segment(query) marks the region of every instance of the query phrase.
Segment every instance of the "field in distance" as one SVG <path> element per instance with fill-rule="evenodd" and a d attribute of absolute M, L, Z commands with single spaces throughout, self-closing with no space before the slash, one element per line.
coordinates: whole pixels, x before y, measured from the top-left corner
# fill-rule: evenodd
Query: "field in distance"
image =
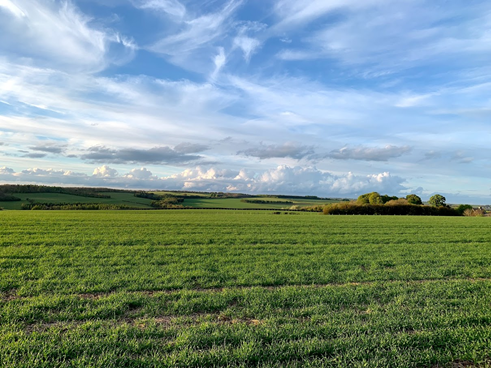
<path fill-rule="evenodd" d="M 156 191 L 148 193 L 153 193 L 160 196 L 168 196 L 179 197 L 184 199 L 181 205 L 185 207 L 198 208 L 275 209 L 287 209 L 293 206 L 304 207 L 324 205 L 330 203 L 336 203 L 343 199 L 324 199 L 312 197 L 264 196 L 255 196 L 240 194 L 173 191 Z M 21 199 L 18 201 L 3 201 L 0 195 L 0 207 L 6 210 L 20 210 L 23 204 L 34 203 L 73 204 L 77 203 L 94 204 L 120 205 L 138 209 L 151 209 L 152 199 L 144 198 L 135 196 L 136 191 L 105 191 L 95 188 L 83 188 L 84 192 L 91 194 L 95 193 L 110 198 L 104 198 L 70 194 L 69 192 L 71 188 L 59 188 L 68 191 L 67 193 L 40 192 L 28 193 L 7 193 Z M 51 191 L 53 187 L 43 187 Z M 3 190 L 0 185 L 0 192 Z"/>
<path fill-rule="evenodd" d="M 358 216 L 325 216 L 315 213 L 274 214 L 269 211 L 197 211 L 0 211 L 0 367 L 251 367 L 425 367 L 490 366 L 491 351 L 491 235 L 489 218 L 456 217 Z"/>

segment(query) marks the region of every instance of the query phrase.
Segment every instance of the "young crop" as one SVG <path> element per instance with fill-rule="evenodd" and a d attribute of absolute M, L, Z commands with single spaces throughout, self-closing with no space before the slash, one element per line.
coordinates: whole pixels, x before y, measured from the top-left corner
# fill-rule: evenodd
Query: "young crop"
<path fill-rule="evenodd" d="M 326 367 L 379 366 L 404 367 L 445 366 L 460 363 L 486 366 L 489 362 L 491 341 L 491 258 L 489 218 L 378 216 L 323 216 L 316 213 L 293 212 L 289 215 L 274 215 L 272 211 L 1 211 L 0 219 L 0 367 L 62 367 L 85 366 L 105 367 L 156 366 L 168 367 L 257 366 L 262 367 L 297 366 Z"/>

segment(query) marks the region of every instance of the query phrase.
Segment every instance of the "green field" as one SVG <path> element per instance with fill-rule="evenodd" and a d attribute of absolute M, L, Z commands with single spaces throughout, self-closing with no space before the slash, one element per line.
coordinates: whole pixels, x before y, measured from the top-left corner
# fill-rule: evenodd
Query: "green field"
<path fill-rule="evenodd" d="M 111 196 L 111 198 L 97 198 L 58 193 L 15 193 L 16 197 L 21 198 L 21 201 L 0 201 L 0 206 L 6 210 L 20 210 L 23 203 L 28 203 L 28 199 L 35 202 L 44 203 L 98 203 L 120 205 L 124 205 L 135 208 L 151 209 L 151 199 L 136 197 L 130 192 L 101 192 L 99 193 Z M 246 199 L 256 199 L 274 201 L 279 203 L 251 203 L 241 202 L 241 198 L 210 198 L 208 193 L 201 193 L 202 198 L 187 198 L 186 192 L 154 192 L 161 195 L 170 194 L 184 197 L 183 206 L 197 208 L 260 209 L 287 209 L 293 206 L 305 207 L 322 205 L 339 201 L 337 200 L 290 199 L 278 198 L 250 197 Z M 199 193 L 191 193 L 196 197 Z"/>
<path fill-rule="evenodd" d="M 249 200 L 255 200 L 253 199 L 271 201 L 277 203 L 252 203 L 244 202 L 239 198 L 219 198 L 215 199 L 207 198 L 193 198 L 185 199 L 183 203 L 184 206 L 199 208 L 217 208 L 240 209 L 288 209 L 293 206 L 306 207 L 311 206 L 326 205 L 324 204 L 339 202 L 336 200 L 320 200 L 298 199 L 270 198 L 258 197 L 246 198 Z"/>
<path fill-rule="evenodd" d="M 190 211 L 0 211 L 0 367 L 285 367 L 483 367 L 491 365 L 491 223 L 489 218 L 453 217 L 359 216 L 325 216 L 315 213 L 274 214 L 268 211 L 227 211 L 198 210 Z"/>
<path fill-rule="evenodd" d="M 111 198 L 101 198 L 87 197 L 68 194 L 56 193 L 15 193 L 16 197 L 21 198 L 21 201 L 7 202 L 0 202 L 0 207 L 2 207 L 6 210 L 20 210 L 22 203 L 28 203 L 27 199 L 42 203 L 99 203 L 125 205 L 138 208 L 151 208 L 150 204 L 152 200 L 144 198 L 135 197 L 133 193 L 121 192 L 101 192 L 101 194 L 111 195 Z"/>

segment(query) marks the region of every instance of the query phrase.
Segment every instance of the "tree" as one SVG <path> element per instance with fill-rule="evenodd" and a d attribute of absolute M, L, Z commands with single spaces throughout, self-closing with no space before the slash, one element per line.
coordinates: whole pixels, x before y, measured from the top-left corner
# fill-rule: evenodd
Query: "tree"
<path fill-rule="evenodd" d="M 416 205 L 421 205 L 423 204 L 422 201 L 420 197 L 414 194 L 410 194 L 406 196 L 406 201 L 407 199 L 408 203 Z"/>
<path fill-rule="evenodd" d="M 380 194 L 376 192 L 371 192 L 369 196 L 369 203 L 373 205 L 383 204 L 384 203 Z"/>
<path fill-rule="evenodd" d="M 435 194 L 429 199 L 429 203 L 431 206 L 438 207 L 445 206 L 446 198 L 443 196 L 439 194 Z"/>
<path fill-rule="evenodd" d="M 473 207 L 471 205 L 465 204 L 460 204 L 456 210 L 460 215 L 464 215 L 464 212 L 469 209 L 472 214 Z"/>
<path fill-rule="evenodd" d="M 357 203 L 360 204 L 369 204 L 369 197 L 371 193 L 365 193 L 367 194 L 360 195 L 357 200 Z"/>
<path fill-rule="evenodd" d="M 396 196 L 390 196 L 386 194 L 384 195 L 382 195 L 381 198 L 384 204 L 390 201 L 397 200 L 398 200 L 398 197 Z"/>

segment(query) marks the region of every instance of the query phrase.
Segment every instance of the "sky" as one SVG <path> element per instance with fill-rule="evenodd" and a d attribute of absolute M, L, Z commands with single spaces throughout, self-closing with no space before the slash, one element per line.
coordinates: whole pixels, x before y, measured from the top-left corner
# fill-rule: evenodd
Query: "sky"
<path fill-rule="evenodd" d="M 351 198 L 370 191 L 400 196 L 415 192 L 425 200 L 435 193 L 443 194 L 449 203 L 491 204 L 491 2 L 487 0 L 204 0 L 200 1 L 158 0 L 0 0 L 0 183 L 31 183 L 47 185 L 96 186 L 123 188 L 308 195 Z"/>

